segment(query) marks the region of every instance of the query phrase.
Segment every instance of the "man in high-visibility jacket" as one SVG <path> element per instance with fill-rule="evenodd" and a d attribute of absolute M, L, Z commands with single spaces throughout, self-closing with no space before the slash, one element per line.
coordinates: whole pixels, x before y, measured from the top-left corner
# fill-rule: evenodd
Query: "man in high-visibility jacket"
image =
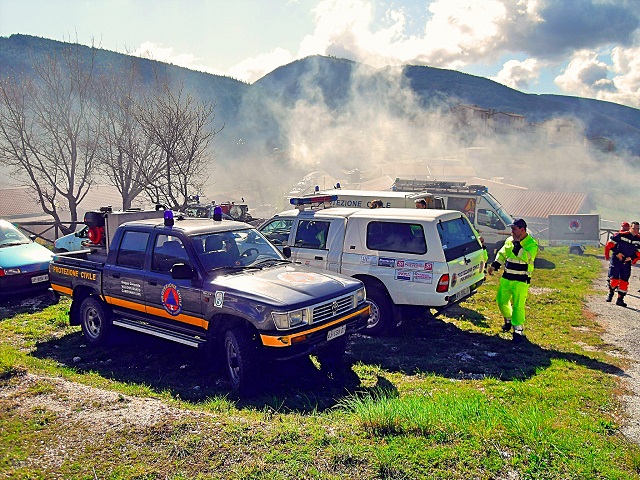
<path fill-rule="evenodd" d="M 505 242 L 504 246 L 499 250 L 494 261 L 487 271 L 490 276 L 503 265 L 505 269 L 499 284 L 496 300 L 501 313 L 504 317 L 503 332 L 509 332 L 513 326 L 513 341 L 518 342 L 524 340 L 525 305 L 532 273 L 534 269 L 534 263 L 538 250 L 538 243 L 532 236 L 527 233 L 527 223 L 522 219 L 517 219 L 510 225 L 512 234 Z"/>

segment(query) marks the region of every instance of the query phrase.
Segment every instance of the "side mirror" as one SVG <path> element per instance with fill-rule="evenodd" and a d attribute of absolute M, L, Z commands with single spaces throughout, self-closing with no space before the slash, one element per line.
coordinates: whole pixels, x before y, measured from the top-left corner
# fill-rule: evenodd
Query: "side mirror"
<path fill-rule="evenodd" d="M 171 269 L 171 275 L 173 279 L 193 279 L 193 270 L 190 266 L 183 263 L 176 263 Z"/>
<path fill-rule="evenodd" d="M 290 246 L 284 246 L 282 252 L 283 254 L 287 259 L 291 257 L 291 250 Z"/>

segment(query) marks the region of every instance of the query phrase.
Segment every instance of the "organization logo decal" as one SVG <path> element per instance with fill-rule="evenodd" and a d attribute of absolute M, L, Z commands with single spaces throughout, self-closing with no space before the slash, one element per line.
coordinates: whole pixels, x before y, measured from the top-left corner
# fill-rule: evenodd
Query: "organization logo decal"
<path fill-rule="evenodd" d="M 569 225 L 569 229 L 573 232 L 578 232 L 581 228 L 581 223 L 579 220 L 575 219 L 574 219 L 570 221 Z"/>
<path fill-rule="evenodd" d="M 181 312 L 182 304 L 182 300 L 180 292 L 175 284 L 166 284 L 163 288 L 161 294 L 161 300 L 163 305 L 165 309 L 169 314 L 173 316 L 177 316 Z"/>

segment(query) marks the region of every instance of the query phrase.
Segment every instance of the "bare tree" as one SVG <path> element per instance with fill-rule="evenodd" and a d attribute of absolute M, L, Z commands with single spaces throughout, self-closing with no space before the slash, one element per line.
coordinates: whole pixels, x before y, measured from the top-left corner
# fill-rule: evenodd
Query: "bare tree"
<path fill-rule="evenodd" d="M 90 190 L 97 161 L 98 140 L 102 122 L 94 101 L 93 85 L 95 50 L 77 45 L 68 45 L 61 50 L 49 53 L 43 61 L 34 64 L 34 78 L 5 78 L 0 81 L 0 159 L 13 168 L 14 175 L 19 179 L 28 183 L 34 190 L 44 212 L 52 216 L 57 223 L 61 221 L 60 212 L 69 209 L 72 225 L 65 232 L 74 230 L 78 219 L 78 205 Z"/>
<path fill-rule="evenodd" d="M 208 150 L 211 140 L 224 126 L 217 130 L 211 127 L 213 121 L 215 104 L 204 102 L 198 102 L 189 94 L 185 95 L 182 87 L 175 93 L 165 84 L 160 93 L 149 96 L 137 111 L 136 118 L 143 127 L 146 133 L 162 151 L 163 170 L 159 179 L 149 179 L 146 190 L 152 201 L 163 203 L 173 208 L 185 207 L 190 193 L 200 191 L 208 178 L 207 167 L 209 163 Z"/>
<path fill-rule="evenodd" d="M 105 119 L 101 141 L 100 154 L 104 167 L 104 174 L 121 194 L 123 210 L 130 208 L 133 200 L 149 186 L 158 183 L 163 166 L 161 150 L 154 138 L 149 136 L 136 119 L 136 111 L 142 108 L 143 97 L 142 95 L 143 87 L 137 83 L 138 73 L 133 60 L 127 67 L 118 69 L 116 75 L 102 75 L 98 91 L 98 100 Z"/>

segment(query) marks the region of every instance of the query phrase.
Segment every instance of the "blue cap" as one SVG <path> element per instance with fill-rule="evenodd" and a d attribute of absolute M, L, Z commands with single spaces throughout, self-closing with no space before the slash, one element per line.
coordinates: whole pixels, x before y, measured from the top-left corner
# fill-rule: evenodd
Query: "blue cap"
<path fill-rule="evenodd" d="M 512 227 L 514 226 L 520 228 L 527 228 L 527 224 L 525 220 L 521 218 L 519 218 L 515 220 L 510 224 L 507 226 Z"/>

